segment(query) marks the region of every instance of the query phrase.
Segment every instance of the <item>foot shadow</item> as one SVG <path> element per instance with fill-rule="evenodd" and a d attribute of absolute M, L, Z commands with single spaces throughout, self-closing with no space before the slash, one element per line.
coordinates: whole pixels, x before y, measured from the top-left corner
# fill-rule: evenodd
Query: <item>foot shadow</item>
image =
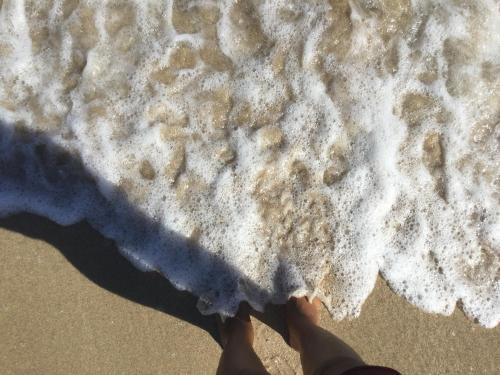
<path fill-rule="evenodd" d="M 251 314 L 254 318 L 258 320 L 276 332 L 281 336 L 286 343 L 288 343 L 288 330 L 286 322 L 286 312 L 284 304 L 268 304 L 265 308 L 264 312 L 252 310 Z"/>

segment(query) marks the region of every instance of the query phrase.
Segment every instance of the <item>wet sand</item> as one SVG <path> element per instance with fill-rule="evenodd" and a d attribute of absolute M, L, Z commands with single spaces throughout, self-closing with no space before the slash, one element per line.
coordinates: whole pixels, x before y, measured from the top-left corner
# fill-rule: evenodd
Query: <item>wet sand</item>
<path fill-rule="evenodd" d="M 195 307 L 196 300 L 188 294 L 179 292 L 158 276 L 139 272 L 118 255 L 111 241 L 103 238 L 84 223 L 64 228 L 32 215 L 21 215 L 16 217 L 0 220 L 0 373 L 6 374 L 210 374 L 215 372 L 221 349 L 215 339 L 216 333 L 213 318 L 199 316 Z M 370 363 L 395 367 L 405 374 L 497 374 L 500 361 L 500 327 L 488 330 L 468 321 L 459 309 L 450 317 L 425 314 L 392 293 L 380 278 L 376 288 L 365 304 L 361 317 L 353 321 L 333 322 L 323 310 L 322 324 L 349 343 Z M 254 319 L 256 331 L 256 349 L 271 374 L 300 374 L 298 357 L 283 341 L 279 333 L 282 309 L 272 306 L 265 314 Z"/>

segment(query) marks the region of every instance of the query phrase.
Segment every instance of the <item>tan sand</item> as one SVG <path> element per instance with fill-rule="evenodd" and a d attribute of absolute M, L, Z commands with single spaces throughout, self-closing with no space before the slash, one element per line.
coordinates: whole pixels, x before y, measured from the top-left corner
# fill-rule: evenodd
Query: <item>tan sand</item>
<path fill-rule="evenodd" d="M 215 371 L 220 353 L 219 344 L 210 336 L 215 334 L 213 319 L 200 317 L 196 312 L 194 297 L 176 291 L 159 277 L 140 273 L 119 257 L 111 243 L 83 224 L 65 228 L 33 216 L 24 215 L 0 221 L 0 374 L 211 374 Z M 365 304 L 360 319 L 334 323 L 323 310 L 322 324 L 348 342 L 370 363 L 396 367 L 404 374 L 497 374 L 500 361 L 500 327 L 488 331 L 467 320 L 459 310 L 449 317 L 425 314 L 395 295 L 379 279 L 376 289 Z M 280 335 L 254 318 L 256 330 L 256 349 L 272 374 L 300 374 L 298 357 L 283 341 Z M 281 309 L 273 306 L 262 319 L 278 328 Z"/>

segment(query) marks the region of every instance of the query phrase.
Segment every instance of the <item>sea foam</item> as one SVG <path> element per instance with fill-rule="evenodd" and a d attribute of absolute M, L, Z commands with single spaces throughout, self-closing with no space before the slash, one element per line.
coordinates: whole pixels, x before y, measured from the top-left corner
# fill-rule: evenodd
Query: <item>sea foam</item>
<path fill-rule="evenodd" d="M 142 269 L 159 271 L 179 289 L 189 290 L 200 297 L 200 311 L 233 315 L 243 299 L 259 310 L 268 302 L 282 303 L 291 295 L 319 296 L 336 319 L 358 315 L 380 272 L 394 291 L 425 311 L 450 315 L 458 302 L 467 316 L 490 328 L 500 320 L 500 156 L 500 4 L 494 0 L 349 0 L 103 1 L 91 0 L 0 0 L 0 215 L 21 211 L 35 212 L 67 225 L 86 218 L 98 231 L 115 240 L 123 254 Z"/>

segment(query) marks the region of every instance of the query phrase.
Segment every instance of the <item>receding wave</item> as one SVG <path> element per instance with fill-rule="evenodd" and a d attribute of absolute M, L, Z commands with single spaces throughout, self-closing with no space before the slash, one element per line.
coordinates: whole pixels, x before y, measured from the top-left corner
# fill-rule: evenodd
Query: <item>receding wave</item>
<path fill-rule="evenodd" d="M 100 232 L 115 240 L 123 254 L 141 268 L 162 272 L 177 288 L 190 290 L 200 298 L 199 310 L 233 315 L 242 299 L 259 309 L 269 302 L 283 302 L 291 295 L 319 295 L 335 318 L 356 316 L 380 272 L 395 292 L 426 311 L 450 314 L 458 303 L 468 316 L 491 328 L 500 320 L 500 20 L 499 1 L 423 0 L 260 0 L 194 1 L 0 0 L 0 215 L 23 211 L 41 214 L 63 225 L 86 219 Z"/>

